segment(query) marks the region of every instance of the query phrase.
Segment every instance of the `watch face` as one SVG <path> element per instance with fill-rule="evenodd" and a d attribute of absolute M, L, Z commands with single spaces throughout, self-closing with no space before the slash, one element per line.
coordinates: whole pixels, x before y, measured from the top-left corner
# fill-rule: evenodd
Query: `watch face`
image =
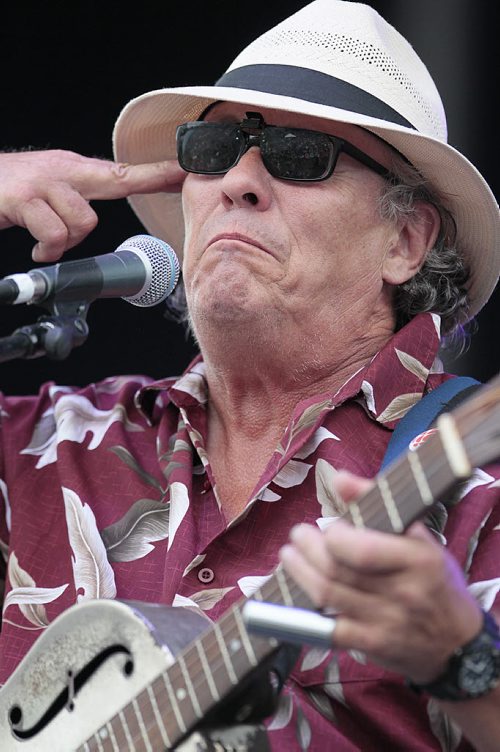
<path fill-rule="evenodd" d="M 495 662 L 490 647 L 486 646 L 476 649 L 473 653 L 463 657 L 458 673 L 458 684 L 460 688 L 470 696 L 480 695 L 489 690 L 496 677 L 496 671 Z"/>

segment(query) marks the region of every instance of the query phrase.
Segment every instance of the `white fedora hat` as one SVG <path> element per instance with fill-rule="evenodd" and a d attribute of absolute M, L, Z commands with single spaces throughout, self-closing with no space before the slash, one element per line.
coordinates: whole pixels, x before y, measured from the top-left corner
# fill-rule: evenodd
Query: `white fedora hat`
<path fill-rule="evenodd" d="M 496 284 L 500 269 L 500 218 L 496 200 L 487 184 L 475 167 L 447 142 L 446 118 L 440 96 L 428 71 L 409 43 L 369 5 L 343 0 L 315 0 L 259 37 L 242 51 L 214 86 L 167 88 L 146 93 L 130 101 L 119 115 L 113 133 L 114 154 L 117 160 L 134 164 L 160 161 L 176 157 L 175 131 L 178 124 L 198 119 L 208 105 L 220 100 L 290 111 L 357 125 L 375 133 L 402 153 L 437 191 L 454 217 L 457 227 L 457 243 L 471 270 L 469 289 L 471 317 L 475 315 L 488 300 Z M 180 193 L 136 195 L 128 200 L 148 232 L 167 241 L 182 256 L 184 228 Z"/>

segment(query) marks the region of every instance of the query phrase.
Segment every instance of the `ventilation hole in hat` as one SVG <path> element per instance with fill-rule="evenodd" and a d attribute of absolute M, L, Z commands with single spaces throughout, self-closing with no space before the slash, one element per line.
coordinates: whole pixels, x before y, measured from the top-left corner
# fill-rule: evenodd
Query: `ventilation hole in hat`
<path fill-rule="evenodd" d="M 436 116 L 433 108 L 391 57 L 373 44 L 345 35 L 312 30 L 292 29 L 281 29 L 279 27 L 265 34 L 259 41 L 261 45 L 267 47 L 272 59 L 274 51 L 277 57 L 282 58 L 283 46 L 307 47 L 309 59 L 333 60 L 338 54 L 347 55 L 371 66 L 377 67 L 393 80 L 397 82 L 414 100 L 425 114 L 427 119 L 438 133 L 442 130 L 442 123 Z"/>

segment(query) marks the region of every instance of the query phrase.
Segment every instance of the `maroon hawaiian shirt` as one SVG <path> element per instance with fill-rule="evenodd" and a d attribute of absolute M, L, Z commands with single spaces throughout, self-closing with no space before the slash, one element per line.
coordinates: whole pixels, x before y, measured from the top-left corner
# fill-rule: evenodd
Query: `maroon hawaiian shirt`
<path fill-rule="evenodd" d="M 8 566 L 0 644 L 0 683 L 4 683 L 36 639 L 61 612 L 78 601 L 115 597 L 197 608 L 214 620 L 242 595 L 250 596 L 278 564 L 278 552 L 293 525 L 305 521 L 323 527 L 339 513 L 330 478 L 342 467 L 367 478 L 377 474 L 389 439 L 399 419 L 428 391 L 446 379 L 438 363 L 439 317 L 423 313 L 395 335 L 368 365 L 352 375 L 338 392 L 314 395 L 298 404 L 279 443 L 240 517 L 229 524 L 219 506 L 207 451 L 207 387 L 202 359 L 197 358 L 181 378 L 157 381 L 137 376 L 113 378 L 81 388 L 45 384 L 37 397 L 5 398 L 1 402 L 3 466 L 0 471 L 0 548 Z M 282 695 L 278 710 L 268 722 L 272 750 L 360 750 L 466 750 L 471 748 L 433 700 L 418 697 L 404 686 L 403 678 L 369 664 L 361 653 L 305 648 Z M 500 466 L 476 470 L 456 505 L 433 518 L 436 535 L 453 552 L 465 571 L 471 590 L 486 610 L 498 602 L 500 586 Z"/>

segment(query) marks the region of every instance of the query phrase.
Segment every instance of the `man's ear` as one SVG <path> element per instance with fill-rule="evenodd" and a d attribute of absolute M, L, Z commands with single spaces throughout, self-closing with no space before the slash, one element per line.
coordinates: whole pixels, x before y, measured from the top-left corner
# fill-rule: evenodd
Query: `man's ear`
<path fill-rule="evenodd" d="M 402 284 L 415 275 L 423 264 L 429 250 L 433 248 L 439 232 L 441 222 L 439 213 L 435 206 L 425 201 L 417 201 L 413 212 L 402 220 L 394 244 L 390 248 L 384 259 L 383 266 L 383 278 L 385 282 L 394 285 Z"/>

